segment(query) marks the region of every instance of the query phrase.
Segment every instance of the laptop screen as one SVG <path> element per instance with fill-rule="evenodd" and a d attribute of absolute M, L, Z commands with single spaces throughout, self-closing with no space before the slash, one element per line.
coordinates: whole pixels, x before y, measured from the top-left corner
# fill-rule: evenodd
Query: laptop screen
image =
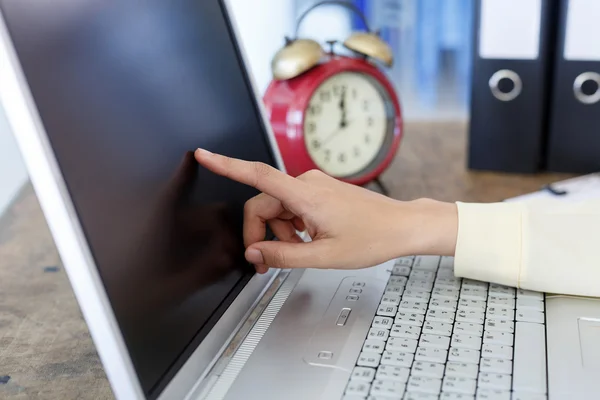
<path fill-rule="evenodd" d="M 242 234 L 243 204 L 257 193 L 254 189 L 214 175 L 199 167 L 192 156 L 197 146 L 242 159 L 262 161 L 274 165 L 274 158 L 223 6 L 219 0 L 76 0 L 0 0 L 0 7 L 87 240 L 146 396 L 155 397 L 206 335 L 254 272 L 244 260 Z"/>

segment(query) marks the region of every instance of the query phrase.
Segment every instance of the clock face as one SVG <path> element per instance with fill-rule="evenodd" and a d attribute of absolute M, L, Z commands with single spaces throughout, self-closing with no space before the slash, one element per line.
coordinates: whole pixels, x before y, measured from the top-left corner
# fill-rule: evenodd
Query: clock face
<path fill-rule="evenodd" d="M 392 135 L 393 117 L 388 96 L 381 86 L 372 78 L 365 74 L 354 72 L 345 72 L 335 75 L 322 83 L 311 97 L 304 121 L 304 138 L 309 154 L 317 166 L 329 175 L 340 178 L 351 176 L 365 172 L 380 155 L 388 137 Z"/>

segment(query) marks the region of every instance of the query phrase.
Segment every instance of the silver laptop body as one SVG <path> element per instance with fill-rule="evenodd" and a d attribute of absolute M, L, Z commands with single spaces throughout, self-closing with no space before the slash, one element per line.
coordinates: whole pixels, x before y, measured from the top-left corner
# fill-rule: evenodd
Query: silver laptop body
<path fill-rule="evenodd" d="M 72 285 L 116 397 L 120 399 L 327 399 L 452 398 L 587 399 L 598 398 L 600 390 L 600 306 L 597 300 L 546 295 L 544 303 L 538 294 L 453 278 L 452 258 L 426 257 L 407 257 L 359 271 L 307 270 L 270 270 L 268 274 L 252 276 L 203 338 L 180 365 L 173 367 L 158 391 L 149 394 L 143 389 L 129 349 L 116 318 L 57 160 L 21 66 L 4 12 L 17 4 L 17 0 L 2 0 L 0 28 L 0 96 Z M 486 341 L 487 326 L 496 322 L 490 309 L 495 298 L 500 304 L 513 303 L 509 329 L 515 348 Z M 510 351 L 509 394 L 506 398 L 505 380 L 493 381 L 494 372 L 482 372 L 486 350 Z M 460 309 L 462 301 L 479 301 L 479 294 L 488 302 L 480 325 L 486 327 L 483 336 L 470 333 L 458 337 L 458 327 L 474 326 L 479 313 L 468 308 Z M 475 363 L 477 389 L 472 394 L 468 388 L 461 394 L 460 388 L 473 382 L 461 378 L 460 364 L 472 369 L 463 357 L 472 357 L 476 350 L 479 358 Z M 450 320 L 436 308 L 435 300 L 455 296 L 458 305 Z M 440 354 L 445 356 L 438 379 L 418 369 L 441 359 Z M 64 6 L 65 0 L 44 3 L 48 19 L 77 18 L 75 6 L 73 15 L 53 15 L 52 4 Z M 278 167 L 284 169 L 271 131 L 265 122 L 264 127 Z M 470 338 L 480 345 L 479 350 L 464 348 L 455 338 Z M 368 340 L 372 346 L 382 342 L 389 348 L 391 342 L 407 351 L 366 348 Z M 519 309 L 519 304 L 531 304 L 531 298 L 542 303 L 544 309 Z M 254 99 L 263 121 L 267 121 L 255 88 Z M 446 337 L 436 330 L 452 329 Z M 510 393 L 516 383 L 522 392 Z M 502 341 L 506 336 L 492 335 L 494 340 Z M 428 335 L 425 325 L 436 331 Z M 90 6 L 99 6 L 100 2 L 89 1 Z M 538 323 L 532 333 L 529 323 Z M 406 371 L 411 376 L 401 377 L 401 371 Z M 408 350 L 412 342 L 417 349 Z"/>

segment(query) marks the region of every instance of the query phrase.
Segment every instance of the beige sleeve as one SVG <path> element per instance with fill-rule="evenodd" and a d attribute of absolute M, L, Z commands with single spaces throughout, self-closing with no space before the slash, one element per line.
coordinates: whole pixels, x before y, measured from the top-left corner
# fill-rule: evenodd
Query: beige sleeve
<path fill-rule="evenodd" d="M 591 201 L 579 203 L 495 203 L 489 204 L 457 203 L 459 224 L 455 260 L 455 272 L 457 276 L 486 281 L 532 290 L 555 293 L 589 296 L 600 296 L 600 201 Z"/>

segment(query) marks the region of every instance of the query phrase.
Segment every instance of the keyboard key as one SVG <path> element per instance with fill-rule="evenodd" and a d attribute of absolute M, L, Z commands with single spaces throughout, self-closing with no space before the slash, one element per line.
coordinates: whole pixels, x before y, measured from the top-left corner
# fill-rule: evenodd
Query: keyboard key
<path fill-rule="evenodd" d="M 344 400 L 365 400 L 365 398 L 364 396 L 358 395 L 348 394 L 350 395 L 343 395 L 345 396 L 341 399 Z"/>
<path fill-rule="evenodd" d="M 416 326 L 421 327 L 425 318 L 424 315 L 409 312 L 399 311 L 396 315 L 395 323 L 398 324 L 403 323 Z"/>
<path fill-rule="evenodd" d="M 434 283 L 434 288 L 438 287 L 442 288 L 455 289 L 460 289 L 461 285 L 461 280 L 460 278 L 450 277 L 446 278 L 442 278 L 438 275 Z"/>
<path fill-rule="evenodd" d="M 373 367 L 377 367 L 380 363 L 381 355 L 377 353 L 373 352 L 366 352 L 364 351 L 360 353 L 357 363 L 358 366 Z"/>
<path fill-rule="evenodd" d="M 483 312 L 468 310 L 458 310 L 456 316 L 456 322 L 463 322 L 476 324 L 480 324 L 480 325 L 484 324 L 484 314 Z"/>
<path fill-rule="evenodd" d="M 374 328 L 370 328 L 369 332 L 368 333 L 368 339 L 373 339 L 382 340 L 384 341 L 388 339 L 390 330 L 386 329 Z"/>
<path fill-rule="evenodd" d="M 388 281 L 388 285 L 404 286 L 406 283 L 408 279 L 406 276 L 391 276 L 389 280 Z"/>
<path fill-rule="evenodd" d="M 428 302 L 430 298 L 430 293 L 427 291 L 408 289 L 409 290 L 405 290 L 403 296 L 402 295 L 402 300 L 412 301 L 423 302 Z"/>
<path fill-rule="evenodd" d="M 480 356 L 480 351 L 478 350 L 459 348 L 451 348 L 448 356 L 448 360 L 451 361 L 462 362 L 467 363 L 478 364 Z"/>
<path fill-rule="evenodd" d="M 414 269 L 411 271 L 410 278 L 413 279 L 420 279 L 430 281 L 435 280 L 436 274 L 436 272 L 432 271 Z"/>
<path fill-rule="evenodd" d="M 527 393 L 517 392 L 513 392 L 512 395 L 512 400 L 547 400 L 547 399 L 546 395 L 538 394 Z"/>
<path fill-rule="evenodd" d="M 373 321 L 372 326 L 373 328 L 390 329 L 393 324 L 394 320 L 390 317 L 388 317 L 376 316 Z"/>
<path fill-rule="evenodd" d="M 387 305 L 398 306 L 402 297 L 398 294 L 392 293 L 384 293 L 384 294 L 380 302 L 381 305 Z"/>
<path fill-rule="evenodd" d="M 446 376 L 459 377 L 471 379 L 476 380 L 478 373 L 478 366 L 475 364 L 456 362 L 450 362 L 450 361 L 446 364 L 446 368 L 445 372 Z"/>
<path fill-rule="evenodd" d="M 496 332 L 490 331 L 492 332 L 486 332 L 483 338 L 483 342 L 486 343 L 512 346 L 514 342 L 514 338 L 513 334 L 505 332 Z"/>
<path fill-rule="evenodd" d="M 412 366 L 411 372 L 413 376 L 419 376 L 435 378 L 440 379 L 444 376 L 444 365 L 439 363 L 415 361 Z"/>
<path fill-rule="evenodd" d="M 473 396 L 465 394 L 448 392 L 442 392 L 440 399 L 443 400 L 473 400 Z"/>
<path fill-rule="evenodd" d="M 401 296 L 403 294 L 404 290 L 404 286 L 398 285 L 387 285 L 385 289 L 384 294 L 396 294 Z"/>
<path fill-rule="evenodd" d="M 405 387 L 405 383 L 395 381 L 391 380 L 378 380 L 373 381 L 370 394 L 373 396 L 384 396 L 386 397 L 391 396 L 395 398 L 400 398 L 404 395 Z"/>
<path fill-rule="evenodd" d="M 449 323 L 450 324 L 454 322 L 454 318 L 455 314 L 453 312 L 433 309 L 428 309 L 426 316 L 426 320 L 433 322 Z"/>
<path fill-rule="evenodd" d="M 409 311 L 407 312 L 422 314 L 423 316 L 426 312 L 428 306 L 427 302 L 406 301 L 402 300 L 398 309 L 404 312 Z"/>
<path fill-rule="evenodd" d="M 431 271 L 435 272 L 438 268 L 440 261 L 440 256 L 417 256 L 414 261 L 413 268 L 421 270 Z"/>
<path fill-rule="evenodd" d="M 514 298 L 515 296 L 515 290 L 514 288 L 501 285 L 494 284 L 490 284 L 489 288 L 489 292 L 491 296 L 492 295 L 500 297 L 505 297 Z"/>
<path fill-rule="evenodd" d="M 394 266 L 405 266 L 410 267 L 412 266 L 414 261 L 414 257 L 400 257 L 395 260 Z"/>
<path fill-rule="evenodd" d="M 381 357 L 381 365 L 389 365 L 401 367 L 410 367 L 413 361 L 414 356 L 415 355 L 407 352 L 393 351 L 389 351 L 385 350 Z"/>
<path fill-rule="evenodd" d="M 438 400 L 438 395 L 436 394 L 425 393 L 421 392 L 412 391 L 406 393 L 404 398 L 402 399 L 405 400 Z M 379 400 L 392 400 L 390 399 L 376 399 Z M 367 400 L 371 400 L 373 399 L 369 399 Z"/>
<path fill-rule="evenodd" d="M 503 359 L 512 360 L 513 350 L 512 346 L 498 345 L 486 343 L 487 344 L 483 344 L 481 351 L 482 351 L 482 356 L 488 358 L 499 358 Z"/>
<path fill-rule="evenodd" d="M 530 290 L 519 289 L 517 292 L 517 298 L 520 299 L 528 299 L 537 300 L 541 301 L 545 299 L 543 293 L 539 292 L 530 291 Z"/>
<path fill-rule="evenodd" d="M 520 297 L 522 298 L 517 298 L 516 305 L 517 310 L 529 310 L 543 312 L 544 310 L 544 302 L 542 301 L 529 298 L 525 297 Z"/>
<path fill-rule="evenodd" d="M 410 373 L 410 369 L 405 367 L 398 367 L 390 365 L 380 365 L 377 369 L 376 375 L 376 379 L 391 380 L 398 382 L 405 383 L 407 382 Z"/>
<path fill-rule="evenodd" d="M 418 343 L 417 339 L 410 339 L 398 337 L 391 337 L 388 341 L 386 346 L 386 350 L 393 351 L 400 351 L 404 352 L 415 353 Z"/>
<path fill-rule="evenodd" d="M 353 369 L 353 371 L 351 377 L 352 380 L 357 380 L 369 382 L 373 381 L 375 377 L 376 370 L 374 368 L 362 367 L 358 366 Z"/>
<path fill-rule="evenodd" d="M 432 281 L 422 280 L 413 280 L 409 279 L 408 283 L 407 281 L 406 289 L 411 289 L 428 291 L 429 292 L 431 291 L 433 287 L 433 283 Z"/>
<path fill-rule="evenodd" d="M 461 310 L 471 310 L 480 312 L 484 312 L 486 309 L 486 304 L 485 300 L 472 300 L 461 298 L 458 303 L 458 309 Z"/>
<path fill-rule="evenodd" d="M 450 338 L 446 336 L 438 335 L 426 334 L 422 334 L 419 341 L 419 347 L 425 347 L 438 348 L 446 350 L 450 347 Z"/>
<path fill-rule="evenodd" d="M 511 376 L 507 374 L 500 374 L 494 373 L 480 372 L 478 379 L 478 387 L 492 389 L 496 389 L 509 391 L 511 388 Z"/>
<path fill-rule="evenodd" d="M 407 390 L 413 392 L 418 392 L 438 395 L 440 393 L 441 385 L 441 379 L 428 377 L 416 376 L 410 376 L 407 386 Z"/>
<path fill-rule="evenodd" d="M 432 293 L 432 296 L 434 296 L 437 298 L 442 298 L 457 301 L 459 297 L 459 293 L 460 293 L 457 289 L 441 288 L 435 288 Z"/>
<path fill-rule="evenodd" d="M 463 282 L 463 287 L 467 287 L 478 288 L 487 289 L 488 287 L 488 283 L 486 282 L 469 279 L 464 279 Z"/>
<path fill-rule="evenodd" d="M 423 329 L 423 333 L 425 333 L 446 336 L 451 336 L 452 330 L 452 324 L 437 322 L 433 322 L 428 320 L 424 322 Z"/>
<path fill-rule="evenodd" d="M 476 400 L 510 400 L 510 391 L 505 391 L 496 389 L 482 388 L 478 388 L 476 398 Z"/>
<path fill-rule="evenodd" d="M 488 306 L 486 314 L 486 318 L 489 319 L 503 319 L 510 320 L 514 319 L 514 310 L 511 308 L 506 308 L 494 306 Z"/>
<path fill-rule="evenodd" d="M 393 267 L 392 271 L 392 275 L 395 276 L 409 276 L 411 269 L 409 266 L 399 265 L 397 265 Z"/>
<path fill-rule="evenodd" d="M 516 322 L 515 345 L 515 352 L 513 378 L 513 391 L 526 392 L 542 394 L 546 394 L 546 359 L 545 330 L 544 325 L 532 323 L 520 322 Z"/>
<path fill-rule="evenodd" d="M 456 310 L 457 306 L 457 302 L 449 299 L 440 298 L 433 296 L 429 304 L 429 309 L 435 310 L 448 311 L 454 313 Z"/>
<path fill-rule="evenodd" d="M 452 337 L 452 347 L 479 350 L 481 347 L 481 338 L 478 336 L 455 333 Z"/>
<path fill-rule="evenodd" d="M 463 299 L 476 300 L 485 301 L 489 292 L 485 289 L 479 288 L 475 288 L 463 287 L 461 290 L 460 294 L 460 298 Z"/>
<path fill-rule="evenodd" d="M 463 377 L 450 376 L 446 376 L 444 379 L 442 389 L 444 391 L 453 392 L 470 395 L 474 395 L 476 388 L 476 381 L 477 380 Z"/>
<path fill-rule="evenodd" d="M 368 352 L 373 352 L 381 354 L 384 351 L 386 343 L 385 341 L 376 339 L 367 339 L 364 343 L 363 347 L 363 351 Z"/>
<path fill-rule="evenodd" d="M 485 331 L 496 331 L 503 332 L 514 333 L 514 322 L 509 320 L 485 320 Z"/>
<path fill-rule="evenodd" d="M 501 297 L 490 295 L 488 298 L 488 306 L 500 306 L 506 308 L 510 308 L 514 309 L 515 307 L 515 298 Z"/>
<path fill-rule="evenodd" d="M 420 361 L 426 362 L 443 363 L 446 361 L 447 354 L 447 350 L 437 348 L 423 347 L 418 347 L 415 356 L 415 360 Z"/>
<path fill-rule="evenodd" d="M 437 273 L 437 278 L 456 278 L 454 274 L 454 270 L 453 269 L 449 269 L 443 268 L 445 269 L 439 269 Z"/>
<path fill-rule="evenodd" d="M 454 333 L 466 334 L 481 337 L 483 333 L 483 325 L 479 324 L 475 324 L 466 322 L 457 322 L 454 326 Z"/>
<path fill-rule="evenodd" d="M 516 321 L 521 322 L 526 322 L 542 324 L 545 322 L 545 317 L 543 312 L 535 311 L 526 309 L 522 310 L 517 309 L 516 314 Z"/>
<path fill-rule="evenodd" d="M 489 358 L 485 357 L 480 360 L 480 371 L 483 372 L 492 373 L 511 374 L 513 370 L 512 369 L 512 361 L 507 359 Z"/>
<path fill-rule="evenodd" d="M 377 311 L 377 315 L 383 316 L 394 317 L 395 317 L 397 311 L 397 307 L 396 306 L 388 305 L 380 305 Z"/>
<path fill-rule="evenodd" d="M 403 324 L 394 324 L 390 333 L 391 337 L 399 337 L 418 340 L 421 328 L 415 326 L 402 323 Z"/>
<path fill-rule="evenodd" d="M 454 257 L 450 256 L 442 256 L 440 260 L 439 268 L 441 269 L 444 268 L 454 268 Z"/>
<path fill-rule="evenodd" d="M 345 394 L 350 395 L 367 396 L 369 393 L 370 388 L 371 384 L 369 382 L 350 380 L 346 388 Z"/>

